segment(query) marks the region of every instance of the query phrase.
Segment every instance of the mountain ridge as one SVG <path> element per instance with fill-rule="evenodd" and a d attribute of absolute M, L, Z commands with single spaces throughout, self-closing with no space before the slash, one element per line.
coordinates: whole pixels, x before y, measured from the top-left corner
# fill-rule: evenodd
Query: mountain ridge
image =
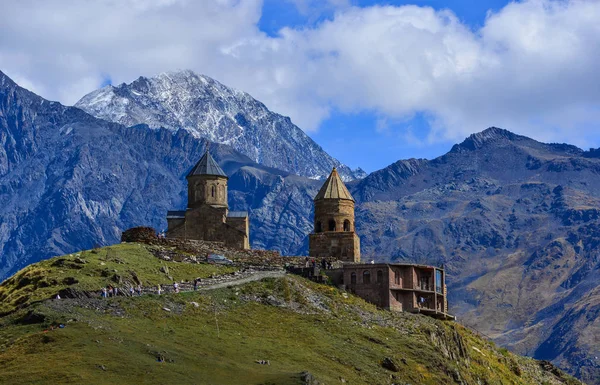
<path fill-rule="evenodd" d="M 356 223 L 364 258 L 446 265 L 452 313 L 516 352 L 542 356 L 592 383 L 599 377 L 598 346 L 586 342 L 586 336 L 598 334 L 598 324 L 586 321 L 586 314 L 594 314 L 600 306 L 597 273 L 600 266 L 594 251 L 599 246 L 600 164 L 596 151 L 583 152 L 569 145 L 544 144 L 531 139 L 511 141 L 499 134 L 492 140 L 476 138 L 479 144 L 472 150 L 452 151 L 433 160 L 401 160 L 359 181 L 348 182 L 348 188 L 357 201 Z M 274 249 L 289 255 L 306 254 L 308 233 L 312 232 L 312 200 L 322 182 L 256 163 L 228 146 L 201 140 L 185 130 L 152 129 L 144 125 L 129 127 L 95 118 L 79 109 L 47 101 L 4 80 L 0 89 L 0 170 L 0 258 L 3 275 L 39 259 L 118 241 L 122 229 L 142 224 L 164 229 L 166 210 L 185 207 L 185 174 L 208 146 L 229 177 L 229 201 L 232 209 L 250 211 L 251 239 L 253 248 Z"/>
<path fill-rule="evenodd" d="M 359 169 L 354 171 L 330 156 L 288 118 L 272 112 L 263 104 L 244 92 L 230 88 L 209 77 L 197 74 L 190 70 L 163 73 L 151 78 L 141 77 L 129 84 L 110 85 L 85 95 L 74 105 L 96 117 L 129 126 L 145 123 L 152 128 L 185 129 L 197 137 L 204 137 L 211 141 L 231 146 L 255 162 L 315 179 L 324 179 L 333 167 L 337 167 L 346 181 L 365 177 L 365 172 Z"/>

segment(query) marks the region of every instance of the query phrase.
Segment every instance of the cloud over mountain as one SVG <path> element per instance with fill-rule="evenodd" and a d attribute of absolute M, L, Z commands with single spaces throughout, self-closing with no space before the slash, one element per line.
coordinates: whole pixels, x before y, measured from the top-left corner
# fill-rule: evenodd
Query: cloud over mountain
<path fill-rule="evenodd" d="M 595 68 L 600 59 L 600 2 L 584 0 L 561 1 L 531 0 L 509 4 L 498 12 L 489 14 L 481 29 L 466 25 L 451 11 L 415 6 L 340 7 L 331 19 L 299 29 L 282 28 L 276 37 L 268 36 L 258 28 L 263 2 L 254 0 L 203 2 L 167 0 L 157 2 L 125 1 L 86 2 L 50 0 L 42 3 L 27 1 L 4 4 L 0 22 L 0 59 L 3 69 L 23 85 L 46 97 L 70 103 L 110 79 L 114 84 L 176 68 L 191 68 L 255 95 L 270 108 L 292 117 L 293 121 L 307 131 L 318 129 L 320 123 L 335 110 L 350 113 L 369 111 L 386 118 L 408 119 L 416 112 L 426 112 L 431 128 L 427 141 L 454 140 L 485 126 L 495 125 L 519 128 L 520 132 L 546 141 L 567 141 L 582 145 L 590 141 L 597 142 L 594 124 L 599 119 L 600 77 Z M 297 1 L 297 6 L 309 6 L 311 1 Z"/>

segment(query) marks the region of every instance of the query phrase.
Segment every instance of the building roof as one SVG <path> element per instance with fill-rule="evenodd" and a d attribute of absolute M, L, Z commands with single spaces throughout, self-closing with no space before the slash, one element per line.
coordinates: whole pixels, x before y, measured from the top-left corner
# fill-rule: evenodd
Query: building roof
<path fill-rule="evenodd" d="M 339 199 L 354 200 L 350 193 L 341 179 L 335 167 L 334 167 L 330 175 L 314 199 L 315 201 L 325 199 Z"/>
<path fill-rule="evenodd" d="M 230 218 L 243 218 L 248 217 L 248 212 L 246 211 L 229 211 L 227 217 Z"/>
<path fill-rule="evenodd" d="M 167 219 L 176 219 L 185 218 L 185 215 L 186 211 L 168 211 L 167 214 Z"/>
<path fill-rule="evenodd" d="M 204 155 L 191 170 L 187 177 L 193 176 L 204 175 L 211 175 L 227 177 L 225 173 L 213 158 L 208 150 Z"/>

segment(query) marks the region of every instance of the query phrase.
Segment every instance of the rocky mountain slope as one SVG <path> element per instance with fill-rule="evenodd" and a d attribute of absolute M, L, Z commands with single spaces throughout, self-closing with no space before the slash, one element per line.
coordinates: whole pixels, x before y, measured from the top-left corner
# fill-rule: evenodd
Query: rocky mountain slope
<path fill-rule="evenodd" d="M 446 264 L 449 274 L 451 313 L 515 351 L 550 360 L 592 383 L 599 383 L 599 292 L 598 227 L 600 151 L 583 151 L 570 145 L 544 144 L 494 127 L 467 139 L 445 155 L 433 160 L 403 160 L 348 185 L 357 202 L 357 229 L 360 234 L 364 258 Z M 0 278 L 41 259 L 102 244 L 118 243 L 121 231 L 132 226 L 149 225 L 159 229 L 166 227 L 165 211 L 185 207 L 185 174 L 204 152 L 208 142 L 185 130 L 153 129 L 143 125 L 129 127 L 95 118 L 81 110 L 50 102 L 22 89 L 0 72 Z M 275 249 L 289 255 L 304 254 L 307 249 L 306 235 L 312 230 L 312 200 L 321 182 L 260 164 L 225 145 L 211 144 L 211 151 L 230 177 L 229 202 L 233 210 L 249 210 L 251 221 L 251 240 L 253 247 Z"/>
<path fill-rule="evenodd" d="M 258 163 L 315 179 L 326 177 L 335 165 L 346 181 L 366 176 L 362 170 L 351 170 L 330 156 L 287 117 L 269 111 L 266 106 L 246 93 L 229 88 L 211 78 L 186 70 L 177 72 L 164 73 L 152 78 L 141 77 L 131 83 L 104 87 L 83 97 L 76 106 L 96 117 L 128 126 L 145 124 L 152 128 L 185 129 L 197 137 L 228 145 Z"/>
<path fill-rule="evenodd" d="M 523 384 L 576 385 L 580 383 L 549 364 L 509 353 L 454 322 L 443 322 L 425 316 L 382 311 L 352 295 L 290 275 L 238 285 L 232 277 L 246 269 L 243 265 L 222 267 L 195 261 L 190 263 L 159 260 L 156 246 L 121 244 L 51 259 L 28 267 L 0 285 L 0 299 L 14 307 L 0 315 L 0 382 L 13 384 L 48 383 L 171 383 L 250 384 L 297 384 L 312 385 L 342 383 L 357 384 Z M 204 286 L 198 291 L 190 290 L 189 281 L 201 276 L 203 285 L 208 275 L 229 280 L 230 287 Z M 121 296 L 106 298 L 99 297 L 100 289 L 109 285 L 121 288 Z M 123 295 L 131 285 L 144 287 L 140 295 Z M 175 294 L 171 288 L 173 278 L 182 283 L 183 292 Z M 164 284 L 165 294 L 155 295 L 157 284 Z M 62 299 L 54 299 L 59 292 Z"/>
<path fill-rule="evenodd" d="M 551 360 L 592 383 L 600 382 L 600 275 L 600 232 L 600 161 L 593 151 L 585 152 L 571 145 L 542 143 L 496 128 L 492 128 L 469 138 L 438 159 L 400 161 L 369 176 L 353 187 L 352 193 L 358 201 L 357 224 L 364 255 L 378 259 L 443 264 L 448 269 L 451 310 L 465 322 L 492 337 L 495 341 L 520 353 Z"/>
<path fill-rule="evenodd" d="M 166 228 L 166 210 L 186 207 L 185 175 L 206 149 L 207 141 L 196 137 L 184 130 L 174 132 L 164 129 L 152 130 L 145 126 L 127 127 L 97 119 L 79 109 L 48 101 L 21 88 L 0 72 L 0 192 L 0 278 L 35 261 L 99 244 L 111 244 L 119 241 L 121 231 L 136 225 L 150 225 L 158 229 Z M 211 143 L 211 151 L 230 176 L 230 204 L 232 209 L 250 211 L 253 247 L 274 248 L 291 255 L 298 253 L 311 226 L 310 214 L 312 197 L 319 187 L 319 182 L 260 165 L 227 146 Z"/>

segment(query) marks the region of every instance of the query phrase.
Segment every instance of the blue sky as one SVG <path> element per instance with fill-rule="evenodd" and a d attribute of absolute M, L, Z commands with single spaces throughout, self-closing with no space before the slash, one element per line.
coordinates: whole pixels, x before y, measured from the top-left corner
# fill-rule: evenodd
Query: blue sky
<path fill-rule="evenodd" d="M 407 141 L 397 134 L 411 130 L 422 140 L 429 131 L 429 125 L 420 113 L 415 113 L 414 116 L 402 121 L 388 122 L 385 132 L 377 129 L 377 122 L 382 118 L 375 112 L 365 112 L 354 114 L 343 113 L 334 110 L 332 116 L 322 122 L 319 130 L 308 134 L 333 156 L 353 168 L 360 167 L 369 172 L 382 168 L 401 159 L 416 158 L 434 158 L 447 152 L 455 142 L 451 141 L 425 144 L 415 144 Z M 365 7 L 376 5 L 391 5 L 398 6 L 410 4 L 432 7 L 436 9 L 450 9 L 466 24 L 476 30 L 482 26 L 489 11 L 497 11 L 507 4 L 507 0 L 435 0 L 391 1 L 362 0 L 351 3 L 356 6 Z M 277 36 L 280 29 L 284 27 L 301 28 L 319 23 L 334 16 L 334 10 L 327 9 L 317 15 L 302 13 L 291 1 L 275 0 L 265 0 L 263 7 L 263 12 L 259 24 L 260 29 L 271 36 Z M 491 120 L 489 126 L 495 125 Z"/>
<path fill-rule="evenodd" d="M 403 158 L 435 158 L 469 135 L 494 125 L 544 142 L 566 142 L 585 148 L 600 147 L 600 71 L 600 0 L 521 0 L 513 2 L 494 0 L 426 0 L 400 1 L 353 0 L 153 0 L 116 0 L 83 2 L 79 0 L 27 0 L 4 3 L 0 15 L 0 68 L 22 86 L 46 98 L 72 106 L 84 95 L 106 84 L 130 83 L 137 78 L 187 68 L 252 95 L 277 113 L 287 116 L 341 162 L 373 172 Z"/>

